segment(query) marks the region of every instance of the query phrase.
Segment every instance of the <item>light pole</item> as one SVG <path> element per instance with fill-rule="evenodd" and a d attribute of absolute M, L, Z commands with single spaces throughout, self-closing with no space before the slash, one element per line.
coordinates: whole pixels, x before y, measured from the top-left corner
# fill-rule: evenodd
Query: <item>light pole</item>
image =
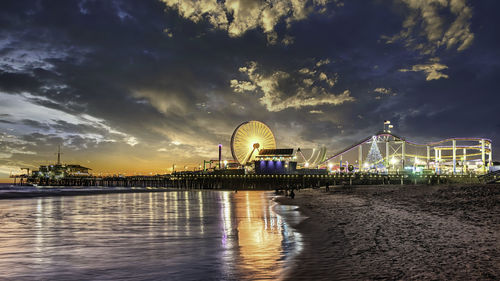
<path fill-rule="evenodd" d="M 219 164 L 219 169 L 223 168 L 221 166 L 222 162 L 221 164 L 221 154 L 222 144 L 219 144 L 218 147 L 219 151 L 218 149 L 219 155 L 219 160 L 218 158 Z"/>

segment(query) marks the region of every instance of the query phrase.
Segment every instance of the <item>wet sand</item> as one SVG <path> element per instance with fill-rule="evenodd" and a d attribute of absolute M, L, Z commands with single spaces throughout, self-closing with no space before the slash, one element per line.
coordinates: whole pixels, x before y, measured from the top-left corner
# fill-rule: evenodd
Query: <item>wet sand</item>
<path fill-rule="evenodd" d="M 500 280 L 500 185 L 442 186 L 386 186 L 332 187 L 328 193 L 323 189 L 297 191 L 295 199 L 278 197 L 274 200 L 284 204 L 298 205 L 300 211 L 309 218 L 295 226 L 304 236 L 306 246 L 297 259 L 295 269 L 289 276 L 289 280 L 392 280 L 396 279 L 413 280 Z"/>

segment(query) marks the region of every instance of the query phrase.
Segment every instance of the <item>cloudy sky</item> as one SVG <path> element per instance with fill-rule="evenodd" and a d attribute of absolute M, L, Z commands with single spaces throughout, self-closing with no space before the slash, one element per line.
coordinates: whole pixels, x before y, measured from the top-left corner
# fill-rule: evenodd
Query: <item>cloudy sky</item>
<path fill-rule="evenodd" d="M 230 157 L 228 146 L 233 129 L 244 120 L 260 120 L 268 124 L 275 133 L 279 147 L 313 147 L 324 144 L 331 152 L 380 130 L 384 119 L 392 120 L 397 134 L 422 142 L 457 136 L 477 136 L 494 139 L 494 159 L 500 147 L 500 132 L 498 80 L 500 72 L 499 0 L 232 0 L 56 1 L 15 0 L 0 2 L 0 179 L 23 167 L 33 168 L 54 161 L 58 144 L 63 145 L 63 162 L 83 164 L 98 172 L 168 172 L 172 164 L 197 166 L 203 159 L 217 158 L 217 143 L 223 143 L 225 157 Z"/>

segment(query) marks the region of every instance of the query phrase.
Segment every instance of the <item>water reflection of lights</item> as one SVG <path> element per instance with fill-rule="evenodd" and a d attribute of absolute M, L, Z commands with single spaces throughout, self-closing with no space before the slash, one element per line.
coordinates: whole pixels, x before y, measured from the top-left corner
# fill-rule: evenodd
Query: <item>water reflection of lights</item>
<path fill-rule="evenodd" d="M 249 198 L 249 194 L 248 191 L 245 195 L 246 202 L 247 218 L 248 221 L 251 221 L 250 206 Z M 264 219 L 266 219 L 265 217 Z"/>
<path fill-rule="evenodd" d="M 167 196 L 168 192 L 164 192 L 163 195 L 163 210 L 162 210 L 164 226 L 167 227 L 167 223 L 166 223 L 168 219 L 168 206 L 167 201 L 168 203 Z"/>
<path fill-rule="evenodd" d="M 178 236 L 180 235 L 179 231 L 179 215 L 177 212 L 179 207 L 178 200 L 178 193 L 180 192 L 173 192 L 172 195 L 173 199 L 170 201 L 173 201 L 173 207 L 171 211 L 171 214 L 174 220 L 174 223 L 172 224 L 174 231 L 175 235 Z"/>
<path fill-rule="evenodd" d="M 36 253 L 39 254 L 42 252 L 43 248 L 43 225 L 44 220 L 43 211 L 43 205 L 42 198 L 38 198 L 40 199 L 37 199 L 37 203 L 35 217 L 35 229 L 36 227 L 35 245 Z M 42 263 L 42 260 L 39 255 L 38 258 L 38 262 Z"/>
<path fill-rule="evenodd" d="M 234 265 L 231 263 L 234 262 L 235 252 L 234 246 L 235 242 L 234 240 L 238 237 L 231 236 L 233 227 L 232 226 L 232 220 L 231 215 L 232 203 L 229 192 L 226 191 L 221 193 L 221 197 L 219 198 L 221 206 L 221 212 L 220 216 L 222 221 L 222 233 L 221 244 L 223 249 L 221 259 L 221 270 L 226 276 L 230 276 L 234 275 Z"/>
<path fill-rule="evenodd" d="M 222 203 L 221 216 L 223 223 L 223 231 L 222 242 L 223 246 L 227 248 L 230 245 L 226 245 L 228 244 L 228 236 L 231 235 L 232 231 L 231 218 L 231 202 L 229 196 L 229 192 L 223 192 L 222 195 Z"/>
<path fill-rule="evenodd" d="M 280 271 L 282 267 L 292 256 L 296 255 L 295 244 L 301 244 L 301 236 L 297 236 L 289 237 L 293 231 L 289 231 L 286 224 L 280 215 L 275 212 L 267 193 L 257 192 L 242 192 L 234 195 L 235 212 L 237 219 L 238 269 L 244 276 L 249 276 L 253 279 L 271 278 L 272 279 L 278 277 L 278 275 L 272 275 Z"/>
<path fill-rule="evenodd" d="M 204 234 L 204 226 L 205 224 L 203 223 L 204 215 L 204 211 L 203 206 L 204 208 L 203 201 L 203 195 L 202 191 L 200 191 L 197 193 L 198 199 L 199 216 L 200 224 L 200 230 L 201 234 Z"/>
<path fill-rule="evenodd" d="M 190 220 L 191 211 L 190 213 L 190 204 L 189 200 L 190 192 L 186 191 L 185 191 L 183 195 L 184 198 L 183 203 L 184 203 L 186 226 L 186 235 L 188 235 L 188 237 L 191 233 L 191 224 L 186 222 Z"/>
<path fill-rule="evenodd" d="M 157 280 L 172 279 L 189 280 L 196 276 L 204 276 L 208 279 L 218 280 L 223 279 L 239 280 L 244 279 L 279 279 L 281 270 L 301 246 L 301 238 L 288 227 L 284 219 L 289 217 L 279 212 L 275 212 L 276 207 L 263 192 L 179 191 L 159 193 L 118 194 L 21 200 L 22 204 L 13 204 L 7 201 L 0 202 L 0 210 L 2 231 L 0 235 L 0 276 L 13 280 L 20 280 L 24 276 L 37 276 L 41 279 L 53 280 L 66 279 L 71 276 L 78 281 L 93 276 L 97 279 L 111 280 L 147 276 Z M 179 264 L 192 266 L 179 270 Z M 20 263 L 26 265 L 17 269 L 15 265 Z"/>
<path fill-rule="evenodd" d="M 149 229 L 150 227 L 149 235 L 152 235 L 153 224 L 152 223 L 154 220 L 154 216 L 155 212 L 153 212 L 154 204 L 153 193 L 149 193 L 147 205 L 149 209 L 149 213 L 148 211 L 149 217 Z"/>

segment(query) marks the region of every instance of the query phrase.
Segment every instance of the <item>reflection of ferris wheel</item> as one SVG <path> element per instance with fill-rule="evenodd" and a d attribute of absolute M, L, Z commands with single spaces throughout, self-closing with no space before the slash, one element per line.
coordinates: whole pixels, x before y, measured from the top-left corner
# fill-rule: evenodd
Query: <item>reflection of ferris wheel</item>
<path fill-rule="evenodd" d="M 276 142 L 273 133 L 267 125 L 259 121 L 248 121 L 239 125 L 232 134 L 231 141 L 231 151 L 234 159 L 239 163 L 243 165 L 254 159 L 260 149 L 276 149 Z"/>

